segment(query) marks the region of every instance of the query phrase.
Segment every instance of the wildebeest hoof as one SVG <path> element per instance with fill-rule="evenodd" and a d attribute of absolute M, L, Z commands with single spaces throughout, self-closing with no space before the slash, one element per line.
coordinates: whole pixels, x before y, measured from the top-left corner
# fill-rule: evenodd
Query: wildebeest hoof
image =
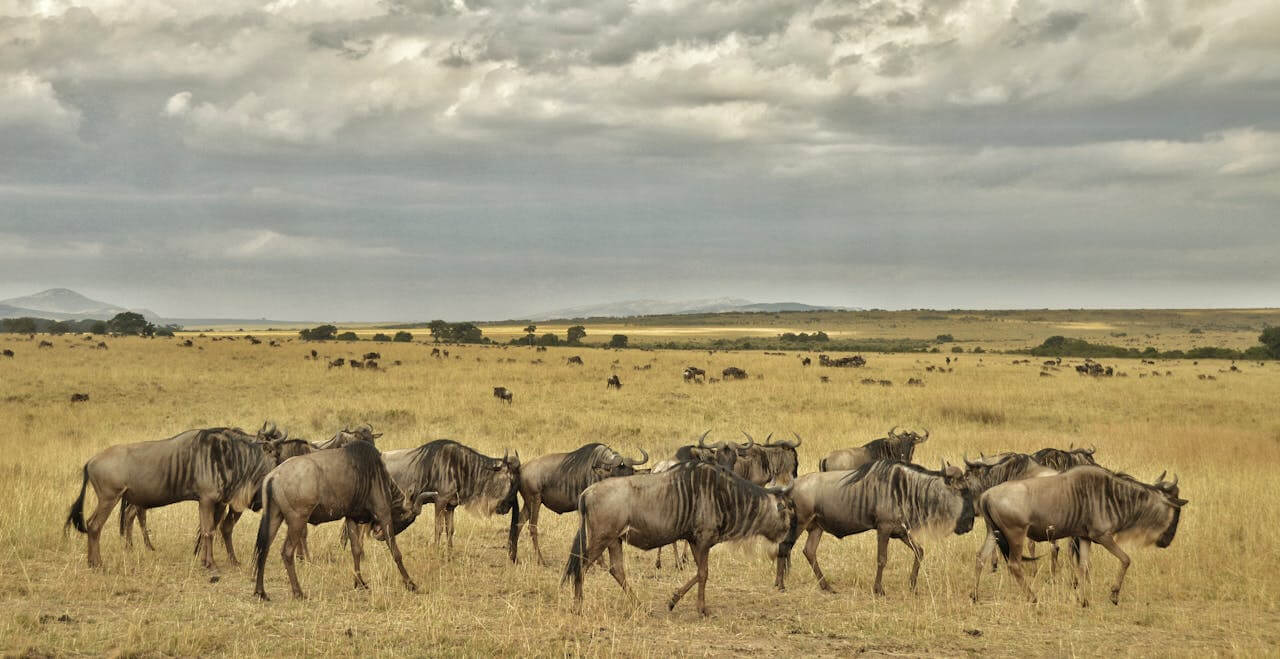
<path fill-rule="evenodd" d="M 677 601 L 674 597 L 669 599 L 667 603 L 668 610 L 671 611 L 673 610 L 677 603 Z"/>
<path fill-rule="evenodd" d="M 1080 605 L 1081 603 L 1082 608 L 1086 608 L 1090 605 L 1089 604 L 1088 600 L 1081 600 Z"/>
<path fill-rule="evenodd" d="M 417 592 L 418 589 L 415 583 L 411 581 L 407 581 L 405 584 L 406 589 L 411 592 Z"/>
<path fill-rule="evenodd" d="M 1112 591 L 1111 596 L 1111 600 L 1114 605 L 1118 605 L 1119 601 L 1119 595 L 1118 591 Z"/>
<path fill-rule="evenodd" d="M 293 594 L 294 599 L 303 600 L 307 599 L 304 593 L 300 591 L 294 591 Z"/>
<path fill-rule="evenodd" d="M 218 575 L 212 575 L 209 579 L 209 583 L 218 583 L 220 580 L 220 576 Z"/>
<path fill-rule="evenodd" d="M 255 592 L 255 596 L 256 596 L 261 600 L 265 602 L 271 600 L 265 592 Z"/>

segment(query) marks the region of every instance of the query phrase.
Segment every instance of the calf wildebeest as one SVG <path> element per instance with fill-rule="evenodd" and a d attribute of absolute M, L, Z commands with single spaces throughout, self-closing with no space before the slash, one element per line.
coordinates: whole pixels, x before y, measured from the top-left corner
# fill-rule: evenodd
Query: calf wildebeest
<path fill-rule="evenodd" d="M 1037 598 L 1025 580 L 1022 568 L 1022 547 L 1028 539 L 1039 541 L 1067 538 L 1078 539 L 1079 555 L 1075 567 L 1079 581 L 1084 581 L 1078 597 L 1082 606 L 1088 606 L 1089 555 L 1091 544 L 1097 542 L 1117 557 L 1121 565 L 1111 591 L 1111 601 L 1116 604 L 1131 559 L 1118 545 L 1129 541 L 1141 546 L 1153 544 L 1160 548 L 1168 547 L 1176 534 L 1181 508 L 1187 501 L 1179 498 L 1178 479 L 1166 483 L 1163 472 L 1153 485 L 1142 483 L 1126 474 L 1111 472 L 1099 466 L 1080 466 L 1054 476 L 1013 481 L 993 487 L 978 498 L 978 510 L 987 524 L 987 537 L 978 555 L 972 599 L 977 600 L 982 569 L 997 547 L 1006 558 L 1009 569 L 1033 604 Z"/>
<path fill-rule="evenodd" d="M 788 441 L 772 442 L 770 433 L 764 444 L 755 443 L 752 437 L 743 431 L 749 440 L 748 445 L 740 450 L 738 459 L 735 461 L 733 469 L 736 474 L 758 485 L 765 485 L 771 482 L 780 486 L 784 486 L 792 482 L 798 474 L 798 455 L 796 450 L 803 441 L 798 434 L 792 433 L 796 438 L 795 442 Z"/>
<path fill-rule="evenodd" d="M 887 559 L 887 548 L 890 539 L 899 539 L 913 551 L 914 561 L 909 585 L 914 592 L 923 553 L 921 535 L 951 532 L 960 535 L 971 530 L 976 513 L 961 470 L 944 462 L 940 471 L 932 471 L 918 465 L 889 460 L 868 463 L 852 471 L 813 472 L 797 479 L 791 492 L 796 506 L 798 528 L 809 533 L 803 552 L 811 567 L 821 590 L 833 591 L 818 565 L 817 551 L 823 532 L 830 533 L 838 538 L 871 530 L 877 531 L 877 567 L 873 590 L 876 595 L 883 595 L 882 576 Z"/>
<path fill-rule="evenodd" d="M 731 366 L 722 371 L 722 376 L 724 380 L 737 379 L 745 379 L 749 376 L 746 371 L 740 368 Z"/>
<path fill-rule="evenodd" d="M 683 377 L 686 382 L 697 381 L 705 381 L 706 372 L 702 369 L 692 366 L 687 366 L 683 372 Z"/>
<path fill-rule="evenodd" d="M 583 361 L 580 356 L 574 355 L 576 356 L 570 356 L 567 360 L 567 364 L 572 365 L 583 365 Z"/>
<path fill-rule="evenodd" d="M 439 493 L 435 501 L 435 540 L 438 544 L 442 527 L 446 532 L 448 547 L 452 550 L 454 529 L 453 518 L 455 507 L 466 505 L 484 514 L 511 514 L 508 541 L 509 558 L 515 563 L 519 528 L 519 504 L 517 499 L 520 465 L 518 450 L 514 455 L 506 453 L 500 458 L 486 456 L 453 440 L 442 439 L 433 441 L 416 448 L 385 452 L 382 456 L 392 476 L 408 497 L 416 497 L 420 492 L 433 491 Z"/>
<path fill-rule="evenodd" d="M 610 376 L 607 380 L 606 388 L 614 388 L 620 390 L 621 386 L 620 378 L 616 374 Z"/>
<path fill-rule="evenodd" d="M 10 349 L 4 349 L 2 353 L 4 357 L 13 358 L 15 355 L 14 351 Z"/>
<path fill-rule="evenodd" d="M 367 361 L 370 360 L 377 360 L 382 358 L 379 352 L 369 352 L 364 354 L 362 358 Z"/>
<path fill-rule="evenodd" d="M 339 358 L 336 359 L 329 362 L 328 365 L 329 368 L 340 367 L 344 366 L 346 362 L 345 358 Z"/>
<path fill-rule="evenodd" d="M 263 583 L 267 553 L 281 523 L 285 522 L 289 527 L 282 548 L 282 559 L 289 577 L 294 598 L 304 598 L 294 567 L 294 554 L 302 539 L 306 525 L 345 519 L 352 554 L 355 588 L 368 588 L 361 574 L 362 540 L 355 527 L 359 523 L 371 523 L 386 541 L 406 588 L 414 592 L 416 586 L 405 569 L 395 538 L 417 518 L 424 503 L 433 500 L 435 492 L 422 492 L 410 499 L 405 496 L 389 474 L 377 449 L 368 442 L 354 442 L 340 449 L 316 452 L 296 457 L 282 464 L 267 475 L 262 485 L 261 504 L 262 515 L 255 546 L 255 595 L 264 600 L 268 599 Z"/>
<path fill-rule="evenodd" d="M 513 393 L 505 387 L 493 387 L 493 396 L 502 401 L 509 403 L 513 403 Z"/>
<path fill-rule="evenodd" d="M 642 459 L 627 458 L 602 443 L 590 443 L 568 453 L 555 453 L 541 456 L 520 467 L 519 491 L 524 501 L 521 523 L 527 522 L 532 543 L 539 563 L 547 565 L 540 550 L 538 535 L 538 519 L 540 510 L 543 505 L 558 515 L 576 510 L 579 496 L 590 485 L 606 478 L 635 474 L 635 467 L 648 461 L 649 455 L 641 448 Z"/>
<path fill-rule="evenodd" d="M 89 393 L 73 393 L 70 398 L 70 401 L 74 403 L 77 402 L 87 402 L 89 399 Z"/>
<path fill-rule="evenodd" d="M 213 428 L 186 431 L 168 439 L 111 446 L 84 464 L 82 486 L 65 522 L 88 536 L 88 562 L 91 567 L 100 567 L 99 537 L 101 530 L 117 501 L 122 501 L 141 510 L 192 500 L 199 501 L 200 533 L 202 564 L 213 570 L 212 541 L 216 507 L 229 506 L 231 510 L 221 521 L 221 529 L 229 560 L 237 563 L 230 539 L 234 524 L 245 509 L 256 506 L 255 497 L 265 476 L 276 465 L 255 436 L 230 428 Z M 97 507 L 86 523 L 83 513 L 85 489 L 91 481 L 98 498 Z"/>
<path fill-rule="evenodd" d="M 580 523 L 562 579 L 573 583 L 576 607 L 581 607 L 584 569 L 608 549 L 611 561 L 610 571 L 625 593 L 634 598 L 626 580 L 622 554 L 622 541 L 645 550 L 684 540 L 691 545 L 698 573 L 672 595 L 667 606 L 671 610 L 696 582 L 698 586 L 698 610 L 706 616 L 705 590 L 708 574 L 708 553 L 715 544 L 759 535 L 776 544 L 777 570 L 775 586 L 782 588 L 797 530 L 795 506 L 786 490 L 761 488 L 718 466 L 688 461 L 662 473 L 640 474 L 626 478 L 606 479 L 585 489 L 578 503 Z"/>
<path fill-rule="evenodd" d="M 910 462 L 917 444 L 927 441 L 930 433 L 926 428 L 923 436 L 911 431 L 896 433 L 897 426 L 890 429 L 886 437 L 873 440 L 859 447 L 837 450 L 819 461 L 819 471 L 852 470 L 872 461 L 889 459 Z"/>

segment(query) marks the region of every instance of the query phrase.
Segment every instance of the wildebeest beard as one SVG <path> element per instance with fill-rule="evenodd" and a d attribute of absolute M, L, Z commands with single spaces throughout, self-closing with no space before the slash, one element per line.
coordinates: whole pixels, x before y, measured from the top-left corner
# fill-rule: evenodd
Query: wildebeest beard
<path fill-rule="evenodd" d="M 1171 522 L 1155 543 L 1158 548 L 1167 548 L 1172 542 L 1177 530 L 1180 518 L 1181 506 L 1175 506 Z"/>

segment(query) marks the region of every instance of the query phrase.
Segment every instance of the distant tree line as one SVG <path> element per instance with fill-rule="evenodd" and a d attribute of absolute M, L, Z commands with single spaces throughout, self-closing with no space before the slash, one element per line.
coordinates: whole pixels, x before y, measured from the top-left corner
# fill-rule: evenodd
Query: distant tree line
<path fill-rule="evenodd" d="M 172 336 L 174 331 L 182 329 L 180 325 L 170 324 L 158 326 L 146 320 L 144 316 L 135 312 L 121 312 L 109 320 L 82 319 L 78 320 L 54 320 L 35 317 L 25 317 L 0 319 L 0 332 L 11 333 L 44 333 L 57 335 L 80 333 L 145 336 Z"/>
<path fill-rule="evenodd" d="M 778 335 L 778 338 L 784 343 L 825 343 L 829 342 L 829 337 L 824 331 L 818 331 L 811 334 L 802 332 L 796 333 L 789 332 Z"/>
<path fill-rule="evenodd" d="M 1244 350 L 1214 346 L 1197 347 L 1186 350 L 1172 350 L 1162 351 L 1150 346 L 1142 350 L 1105 344 L 1091 343 L 1085 340 L 1056 335 L 1048 338 L 1040 345 L 1025 352 L 1033 355 L 1058 357 L 1177 359 L 1280 359 L 1280 327 L 1266 328 L 1259 337 L 1260 345 L 1250 347 Z"/>
<path fill-rule="evenodd" d="M 531 324 L 524 328 L 525 336 L 511 339 L 508 344 L 517 345 L 556 346 L 561 345 L 576 346 L 581 345 L 581 340 L 587 336 L 586 326 L 580 325 L 571 326 L 567 329 L 564 340 L 554 333 L 545 333 L 540 336 L 536 336 L 537 325 Z"/>

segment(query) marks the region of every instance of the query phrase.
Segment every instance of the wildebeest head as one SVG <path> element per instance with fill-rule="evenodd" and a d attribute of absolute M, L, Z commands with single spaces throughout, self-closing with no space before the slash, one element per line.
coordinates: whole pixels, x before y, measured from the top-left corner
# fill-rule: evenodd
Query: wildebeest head
<path fill-rule="evenodd" d="M 349 436 L 348 439 L 360 441 L 364 441 L 375 444 L 375 440 L 383 435 L 383 433 L 374 433 L 371 424 L 365 423 L 354 429 L 345 426 L 340 433 Z"/>
<path fill-rule="evenodd" d="M 1181 507 L 1189 501 L 1179 498 L 1178 478 L 1175 474 L 1172 481 L 1164 481 L 1166 472 L 1162 472 L 1153 486 L 1163 494 L 1166 502 L 1175 508 L 1169 525 L 1155 543 L 1158 548 L 1166 548 L 1172 543 L 1179 523 Z"/>
<path fill-rule="evenodd" d="M 790 566 L 790 555 L 800 531 L 798 527 L 798 516 L 794 500 L 791 496 L 792 484 L 785 487 L 775 487 L 765 488 L 774 503 L 781 522 L 775 529 L 764 534 L 769 541 L 778 543 L 774 555 L 777 562 L 777 583 L 780 587 L 783 579 Z"/>
<path fill-rule="evenodd" d="M 615 452 L 596 461 L 592 468 L 600 479 L 622 476 L 629 476 L 636 473 L 635 467 L 648 461 L 650 456 L 641 447 L 640 451 L 643 457 L 639 459 L 628 458 Z"/>
<path fill-rule="evenodd" d="M 258 442 L 268 443 L 279 440 L 282 440 L 287 437 L 287 432 L 280 430 L 274 422 L 264 421 L 263 425 L 256 433 L 256 437 Z"/>
<path fill-rule="evenodd" d="M 510 511 L 515 502 L 519 480 L 519 471 L 520 461 L 518 451 L 513 455 L 505 451 L 502 459 L 493 458 L 488 466 L 491 473 L 481 489 L 484 501 L 494 502 L 494 508 L 482 512 L 502 515 Z"/>
<path fill-rule="evenodd" d="M 798 457 L 797 448 L 801 445 L 803 440 L 797 433 L 793 432 L 796 441 L 784 440 L 772 442 L 767 438 L 763 447 L 773 481 L 785 485 L 794 480 L 798 475 Z"/>
<path fill-rule="evenodd" d="M 710 445 L 705 444 L 705 439 L 711 431 L 707 430 L 699 439 L 696 445 L 683 446 L 676 452 L 676 459 L 682 461 L 690 460 L 715 464 L 732 470 L 738 458 L 738 451 L 739 445 L 723 441 Z"/>
<path fill-rule="evenodd" d="M 954 465 L 950 465 L 944 458 L 941 463 L 940 471 L 944 484 L 947 488 L 961 497 L 963 502 L 961 512 L 956 520 L 954 531 L 955 535 L 962 535 L 969 532 L 973 528 L 975 516 L 974 493 L 963 469 Z"/>
<path fill-rule="evenodd" d="M 926 442 L 929 437 L 929 432 L 926 428 L 923 435 L 910 430 L 899 433 L 896 426 L 888 430 L 885 447 L 892 458 L 905 462 L 911 462 L 916 445 Z"/>

